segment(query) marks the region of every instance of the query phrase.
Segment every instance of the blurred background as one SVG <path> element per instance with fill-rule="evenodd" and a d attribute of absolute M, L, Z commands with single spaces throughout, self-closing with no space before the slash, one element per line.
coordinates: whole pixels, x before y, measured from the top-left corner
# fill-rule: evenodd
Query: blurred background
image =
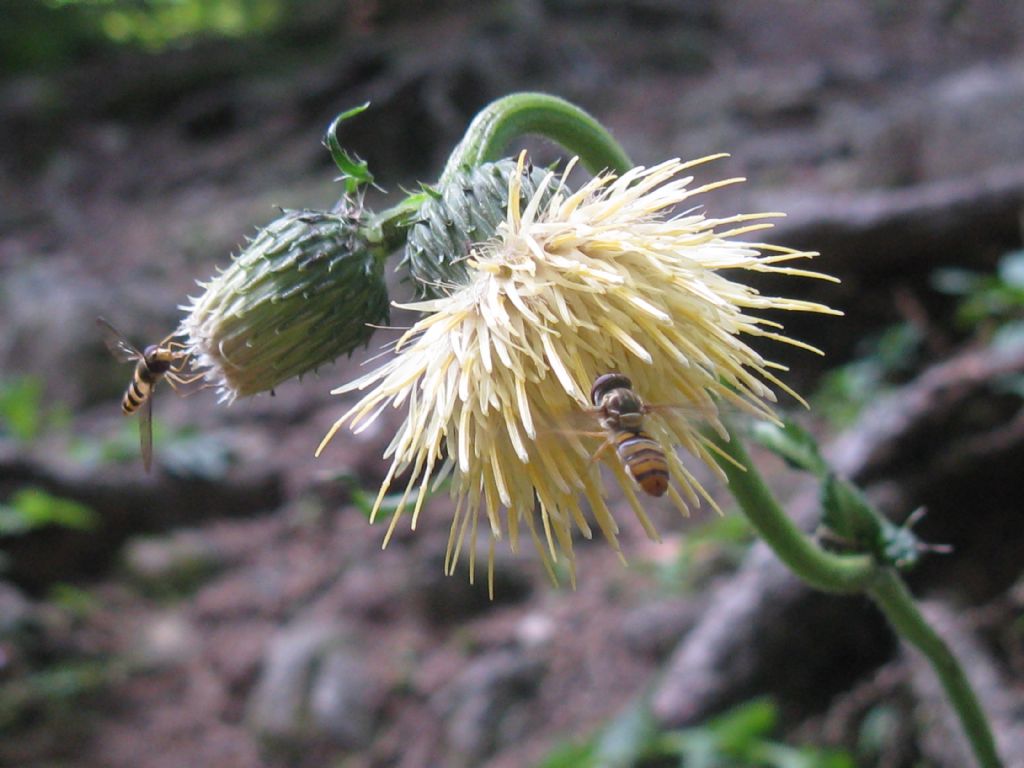
<path fill-rule="evenodd" d="M 534 553 L 498 551 L 495 600 L 460 574 L 441 574 L 451 503 L 444 494 L 432 499 L 414 535 L 402 525 L 386 551 L 365 514 L 387 467 L 380 457 L 400 413 L 314 459 L 312 452 L 347 400 L 330 396 L 379 345 L 267 395 L 223 407 L 209 390 L 181 399 L 164 385 L 155 400 L 155 471 L 143 473 L 136 425 L 117 405 L 132 372 L 107 354 L 93 320 L 103 314 L 140 347 L 163 338 L 180 320 L 178 306 L 283 208 L 329 208 L 341 192 L 321 136 L 336 113 L 370 100 L 371 109 L 342 128 L 342 144 L 370 162 L 382 206 L 421 181 L 432 182 L 477 109 L 514 90 L 544 90 L 574 101 L 605 123 L 639 165 L 728 151 L 732 157 L 699 169 L 699 181 L 742 175 L 749 180 L 705 198 L 708 215 L 785 210 L 770 241 L 822 252 L 816 267 L 843 279 L 840 285 L 763 284 L 763 291 L 799 292 L 847 312 L 844 320 L 785 317 L 788 332 L 825 350 L 825 357 L 766 347 L 814 407 L 799 418 L 819 436 L 836 468 L 858 481 L 896 523 L 924 505 L 923 539 L 953 546 L 952 554 L 927 556 L 910 578 L 929 615 L 965 660 L 1011 765 L 1024 765 L 1024 595 L 1020 471 L 1024 463 L 1024 5 L 993 0 L 830 1 L 527 0 L 523 2 L 376 0 L 0 0 L 0 764 L 24 766 L 665 766 L 963 766 L 971 764 L 928 668 L 894 638 L 866 600 L 815 595 L 776 565 L 717 487 L 726 516 L 699 509 L 688 521 L 651 500 L 663 541 L 652 543 L 620 503 L 626 568 L 604 543 L 579 542 L 578 587 L 552 587 Z M 800 522 L 815 527 L 815 488 L 768 456 L 763 467 Z M 528 141 L 537 158 L 555 159 L 558 148 Z M 402 301 L 412 292 L 396 275 L 391 298 Z"/>

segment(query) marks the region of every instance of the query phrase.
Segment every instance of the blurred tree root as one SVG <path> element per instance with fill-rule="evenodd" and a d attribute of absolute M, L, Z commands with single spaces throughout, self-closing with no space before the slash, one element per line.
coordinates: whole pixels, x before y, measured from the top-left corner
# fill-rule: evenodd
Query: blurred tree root
<path fill-rule="evenodd" d="M 797 249 L 821 252 L 826 272 L 842 280 L 838 285 L 830 283 L 809 284 L 807 298 L 850 311 L 843 322 L 823 323 L 814 318 L 786 317 L 786 327 L 794 336 L 829 351 L 827 361 L 848 358 L 865 337 L 900 319 L 900 295 L 908 293 L 934 305 L 927 308 L 942 315 L 944 299 L 930 286 L 935 270 L 945 267 L 990 271 L 1005 253 L 1020 248 L 1024 190 L 1024 164 L 986 171 L 967 178 L 926 183 L 906 188 L 840 195 L 824 200 L 819 196 L 798 198 L 784 203 L 788 215 L 776 224 L 770 239 Z M 782 291 L 780 279 L 763 279 L 763 291 L 775 293 Z M 798 362 L 795 373 L 815 364 L 794 352 L 788 360 Z"/>
<path fill-rule="evenodd" d="M 6 576 L 27 589 L 36 590 L 61 580 L 104 573 L 126 538 L 140 532 L 164 530 L 215 518 L 253 516 L 281 506 L 284 496 L 284 481 L 279 469 L 230 473 L 226 478 L 211 480 L 160 473 L 145 475 L 134 469 L 108 468 L 99 473 L 95 468 L 51 464 L 13 449 L 0 448 L 0 501 L 20 488 L 34 487 L 60 498 L 74 499 L 97 513 L 101 523 L 93 530 L 48 527 L 17 536 L 0 537 L 0 549 L 8 560 Z"/>
<path fill-rule="evenodd" d="M 929 514 L 918 530 L 924 541 L 953 544 L 953 555 L 930 555 L 909 578 L 917 595 L 938 589 L 955 594 L 959 603 L 976 604 L 995 599 L 1019 578 L 1024 532 L 1019 525 L 1019 469 L 1024 463 L 1024 425 L 1018 396 L 1006 396 L 1005 381 L 1024 372 L 1024 342 L 969 349 L 929 369 L 902 388 L 878 400 L 849 431 L 837 438 L 825 452 L 836 470 L 858 483 L 883 510 L 900 520 L 922 504 Z M 666 726 L 693 724 L 752 695 L 767 692 L 775 696 L 790 724 L 812 715 L 893 657 L 896 641 L 881 617 L 866 600 L 818 594 L 789 573 L 763 544 L 756 544 L 739 571 L 717 586 L 703 618 L 676 648 L 653 700 L 654 713 Z M 788 505 L 791 514 L 806 531 L 814 528 L 819 517 L 816 485 L 809 483 L 796 493 Z M 912 688 L 922 704 L 920 678 L 929 677 L 929 685 L 937 686 L 923 662 L 912 664 Z M 974 675 L 986 704 L 1008 694 Z M 993 709 L 998 737 L 1006 739 L 1005 724 Z M 969 765 L 955 760 L 942 765 Z"/>
<path fill-rule="evenodd" d="M 930 182 L 910 187 L 837 196 L 824 202 L 820 197 L 807 198 L 802 205 L 787 205 L 787 217 L 774 228 L 779 241 L 798 249 L 814 250 L 828 256 L 829 273 L 841 277 L 849 293 L 856 295 L 859 286 L 882 275 L 898 275 L 914 269 L 923 275 L 940 264 L 963 266 L 964 254 L 987 254 L 991 259 L 1020 244 L 1020 217 L 1024 204 L 1024 165 L 1002 166 L 966 178 Z"/>

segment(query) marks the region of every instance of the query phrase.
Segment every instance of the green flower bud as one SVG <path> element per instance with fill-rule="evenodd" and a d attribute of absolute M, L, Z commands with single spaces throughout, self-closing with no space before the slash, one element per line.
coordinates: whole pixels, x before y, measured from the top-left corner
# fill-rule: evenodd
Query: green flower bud
<path fill-rule="evenodd" d="M 387 323 L 389 312 L 388 294 L 383 279 L 383 256 L 359 227 L 361 203 L 347 198 L 332 211 L 288 211 L 259 232 L 232 264 L 203 286 L 205 292 L 182 309 L 188 312 L 180 327 L 196 370 L 206 369 L 205 380 L 217 386 L 223 399 L 229 400 L 271 389 L 281 382 L 314 369 L 367 343 L 374 330 L 370 324 Z"/>
<path fill-rule="evenodd" d="M 435 297 L 443 292 L 444 286 L 459 285 L 468 282 L 464 261 L 473 245 L 494 238 L 499 223 L 505 220 L 508 208 L 509 183 L 518 166 L 514 158 L 459 170 L 444 187 L 434 190 L 434 195 L 421 206 L 418 216 L 410 225 L 402 265 L 407 267 L 416 282 L 418 294 L 425 297 Z M 521 200 L 524 207 L 548 178 L 549 190 L 542 196 L 545 203 L 558 185 L 558 181 L 545 170 L 529 166 L 522 171 Z"/>

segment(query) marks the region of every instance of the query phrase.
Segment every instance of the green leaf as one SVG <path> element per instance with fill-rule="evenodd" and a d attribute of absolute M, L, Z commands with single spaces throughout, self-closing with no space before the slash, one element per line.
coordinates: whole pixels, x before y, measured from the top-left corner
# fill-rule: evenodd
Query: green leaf
<path fill-rule="evenodd" d="M 324 142 L 337 166 L 342 173 L 341 180 L 344 181 L 346 194 L 353 194 L 362 186 L 372 184 L 375 177 L 369 172 L 367 163 L 355 156 L 351 155 L 341 145 L 338 139 L 337 132 L 342 123 L 360 114 L 369 108 L 371 103 L 367 102 L 339 114 L 326 131 Z"/>
<path fill-rule="evenodd" d="M 829 475 L 821 487 L 821 501 L 823 510 L 822 523 L 835 540 L 844 548 L 871 555 L 880 564 L 906 570 L 914 567 L 926 552 L 948 552 L 949 548 L 943 545 L 933 545 L 922 542 L 912 530 L 913 523 L 920 518 L 922 511 L 910 515 L 904 525 L 896 525 L 878 511 L 853 484 L 834 475 Z"/>
<path fill-rule="evenodd" d="M 776 454 L 793 468 L 806 471 L 823 478 L 829 471 L 828 466 L 821 454 L 816 439 L 805 429 L 793 421 L 786 420 L 782 426 L 766 421 L 755 422 L 751 427 L 751 436 L 758 444 Z"/>
<path fill-rule="evenodd" d="M 858 551 L 874 554 L 880 552 L 880 541 L 881 517 L 871 506 L 857 488 L 847 481 L 830 472 L 824 479 L 821 489 L 822 521 L 824 526 L 848 547 Z"/>

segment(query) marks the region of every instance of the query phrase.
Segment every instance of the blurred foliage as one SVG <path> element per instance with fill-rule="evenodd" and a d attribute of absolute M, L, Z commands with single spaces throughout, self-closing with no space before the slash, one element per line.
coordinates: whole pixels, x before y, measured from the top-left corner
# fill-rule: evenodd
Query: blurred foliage
<path fill-rule="evenodd" d="M 778 718 L 776 707 L 769 700 L 757 699 L 746 703 L 697 727 L 667 731 L 659 730 L 644 697 L 630 705 L 603 729 L 582 744 L 563 744 L 553 750 L 541 764 L 539 768 L 636 768 L 677 765 L 689 768 L 853 768 L 854 760 L 844 753 L 809 747 L 791 747 L 773 740 Z"/>
<path fill-rule="evenodd" d="M 9 438 L 20 444 L 29 445 L 50 434 L 69 431 L 73 416 L 66 404 L 47 399 L 43 380 L 35 376 L 19 376 L 6 379 L 0 378 L 0 439 Z M 154 442 L 164 469 L 179 476 L 215 480 L 225 476 L 234 459 L 226 442 L 217 436 L 188 427 L 170 431 L 154 418 L 153 423 Z M 138 416 L 122 420 L 119 432 L 102 441 L 92 437 L 68 436 L 67 454 L 78 462 L 90 466 L 137 461 L 140 455 Z M 4 507 L 0 507 L 0 525 L 4 524 Z"/>
<path fill-rule="evenodd" d="M 42 383 L 38 378 L 25 376 L 16 379 L 0 381 L 0 434 L 6 434 L 22 442 L 28 442 L 37 437 L 42 428 Z"/>
<path fill-rule="evenodd" d="M 737 513 L 711 518 L 706 522 L 687 530 L 677 549 L 677 555 L 667 562 L 656 565 L 654 571 L 659 583 L 668 591 L 690 594 L 700 591 L 713 577 L 737 567 L 755 538 L 746 517 Z"/>
<path fill-rule="evenodd" d="M 78 463 L 91 467 L 109 464 L 130 462 L 140 460 L 140 441 L 137 417 L 121 419 L 117 432 L 101 440 L 91 436 L 73 436 L 67 450 L 68 455 Z M 154 418 L 152 424 L 154 444 L 154 452 L 163 444 L 167 437 L 167 430 L 163 423 Z"/>
<path fill-rule="evenodd" d="M 903 377 L 912 372 L 921 355 L 923 339 L 920 330 L 909 324 L 899 324 L 886 329 L 878 336 L 866 340 L 861 346 L 861 353 L 856 359 L 827 373 L 811 398 L 812 409 L 826 418 L 835 427 L 841 428 L 851 425 L 865 407 Z"/>
<path fill-rule="evenodd" d="M 866 712 L 856 735 L 856 753 L 859 765 L 878 765 L 886 754 L 892 752 L 894 739 L 899 738 L 900 728 L 899 724 L 902 716 L 897 707 L 883 703 L 879 703 Z"/>
<path fill-rule="evenodd" d="M 786 419 L 781 425 L 763 420 L 757 420 L 749 425 L 748 436 L 755 442 L 783 459 L 790 468 L 809 472 L 822 479 L 831 471 L 814 436 L 795 421 Z"/>
<path fill-rule="evenodd" d="M 823 379 L 812 399 L 814 410 L 823 415 L 835 426 L 841 428 L 852 424 L 866 405 L 911 373 L 921 360 L 924 346 L 922 332 L 909 323 L 890 326 L 878 336 L 865 340 L 856 359 L 829 372 Z M 1004 254 L 993 273 L 954 268 L 938 269 L 931 275 L 931 283 L 936 291 L 956 298 L 953 321 L 958 332 L 972 334 L 996 343 L 1019 343 L 1024 333 L 1024 251 L 1018 250 Z"/>
<path fill-rule="evenodd" d="M 106 7 L 100 17 L 99 27 L 110 40 L 120 43 L 133 43 L 150 50 L 158 50 L 170 44 L 189 40 L 200 36 L 239 37 L 267 31 L 280 19 L 284 9 L 282 0 L 142 0 L 113 2 L 108 0 L 102 4 Z M 80 3 L 84 0 L 63 0 L 63 4 Z"/>
<path fill-rule="evenodd" d="M 234 462 L 234 455 L 228 443 L 216 434 L 203 432 L 194 427 L 185 427 L 166 435 L 164 441 L 154 448 L 154 452 L 159 451 L 158 460 L 165 471 L 177 476 L 212 481 L 223 479 Z"/>
<path fill-rule="evenodd" d="M 83 697 L 101 691 L 117 676 L 117 672 L 109 662 L 101 660 L 66 660 L 5 682 L 0 687 L 0 735 L 31 722 L 40 725 L 39 721 L 60 723 L 69 719 L 80 719 L 82 714 L 79 708 Z"/>
<path fill-rule="evenodd" d="M 352 505 L 369 521 L 378 496 L 378 491 L 376 487 L 368 489 L 363 486 L 359 477 L 348 471 L 342 471 L 333 476 L 333 481 L 345 486 L 349 494 Z M 408 496 L 408 492 L 403 490 L 383 496 L 377 514 L 379 519 L 390 518 Z M 450 475 L 436 478 L 430 486 L 424 503 L 439 493 L 447 493 L 450 487 Z"/>
<path fill-rule="evenodd" d="M 177 476 L 213 481 L 224 478 L 234 462 L 234 455 L 225 439 L 218 434 L 202 432 L 192 425 L 171 429 L 154 417 L 152 423 L 155 461 L 159 463 L 164 471 Z M 92 437 L 72 437 L 66 453 L 78 463 L 92 468 L 110 464 L 134 463 L 140 460 L 140 444 L 138 416 L 121 419 L 120 428 L 112 435 L 103 439 Z"/>
<path fill-rule="evenodd" d="M 948 268 L 936 271 L 932 277 L 932 283 L 936 290 L 959 298 L 955 319 L 962 330 L 985 331 L 995 327 L 1024 320 L 1024 249 L 1004 254 L 994 273 L 982 273 L 969 270 Z"/>
<path fill-rule="evenodd" d="M 85 505 L 74 500 L 53 495 L 39 488 L 27 487 L 14 492 L 7 502 L 0 504 L 0 536 L 20 535 L 45 527 L 53 526 L 78 530 L 92 530 L 98 525 L 99 519 L 95 512 Z"/>
<path fill-rule="evenodd" d="M 350 496 L 351 503 L 360 514 L 369 520 L 377 497 L 377 489 L 366 489 L 358 476 L 348 471 L 341 471 L 333 476 L 332 480 L 345 486 Z M 402 491 L 386 495 L 382 499 L 378 515 L 389 517 L 396 511 L 404 495 Z"/>
<path fill-rule="evenodd" d="M 86 619 L 96 613 L 100 607 L 100 600 L 94 593 L 69 583 L 57 582 L 50 587 L 47 594 L 48 600 L 67 616 L 74 620 Z"/>
<path fill-rule="evenodd" d="M 64 428 L 70 421 L 70 412 L 64 403 L 46 403 L 43 383 L 40 378 L 33 376 L 20 376 L 13 378 L 0 380 L 0 436 L 8 436 L 19 442 L 29 443 L 40 437 L 45 431 Z"/>
<path fill-rule="evenodd" d="M 129 45 L 150 51 L 158 51 L 170 46 L 182 46 L 203 38 L 232 38 L 270 32 L 286 17 L 290 6 L 296 5 L 296 0 L 0 0 L 3 23 L 0 27 L 0 71 L 46 71 L 66 66 L 112 46 Z"/>

